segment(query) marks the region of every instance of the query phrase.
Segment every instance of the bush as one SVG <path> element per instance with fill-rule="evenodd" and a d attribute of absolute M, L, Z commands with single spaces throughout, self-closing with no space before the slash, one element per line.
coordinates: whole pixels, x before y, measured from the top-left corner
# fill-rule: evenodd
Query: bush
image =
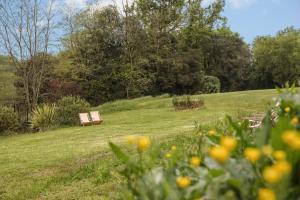
<path fill-rule="evenodd" d="M 56 106 L 53 104 L 44 104 L 39 106 L 32 112 L 31 125 L 33 129 L 37 129 L 41 131 L 44 131 L 56 125 Z"/>
<path fill-rule="evenodd" d="M 281 92 L 275 108 L 277 119 L 273 119 L 270 111 L 267 112 L 260 129 L 252 129 L 249 125 L 249 121 L 235 121 L 228 117 L 226 129 L 221 131 L 211 130 L 197 130 L 189 139 L 185 133 L 178 142 L 158 146 L 151 138 L 129 136 L 128 141 L 129 145 L 127 152 L 110 142 L 110 146 L 113 152 L 123 163 L 122 173 L 128 181 L 121 195 L 123 199 L 166 199 L 179 200 L 212 199 L 235 200 L 239 199 L 248 200 L 258 199 L 263 200 L 290 200 L 299 199 L 300 193 L 300 175 L 299 171 L 300 163 L 300 94 L 290 90 Z"/>
<path fill-rule="evenodd" d="M 59 124 L 62 125 L 75 125 L 79 123 L 79 121 L 78 114 L 82 112 L 88 112 L 90 109 L 90 104 L 86 101 L 85 100 L 80 98 L 80 97 L 79 97 L 68 96 L 64 97 L 57 102 L 57 115 L 58 113 L 57 119 Z"/>
<path fill-rule="evenodd" d="M 202 107 L 204 105 L 204 101 L 203 98 L 199 97 L 193 97 L 186 95 L 188 96 L 174 97 L 172 101 L 172 102 L 175 109 L 176 110 L 193 109 Z"/>
<path fill-rule="evenodd" d="M 202 93 L 210 94 L 211 93 L 216 93 L 220 92 L 221 86 L 220 80 L 217 77 L 213 76 L 205 76 L 204 79 Z"/>
<path fill-rule="evenodd" d="M 18 129 L 20 124 L 19 125 L 19 121 L 18 116 L 16 112 L 14 112 L 13 108 L 5 106 L 0 105 L 0 134 L 5 132 L 8 131 L 14 131 Z"/>

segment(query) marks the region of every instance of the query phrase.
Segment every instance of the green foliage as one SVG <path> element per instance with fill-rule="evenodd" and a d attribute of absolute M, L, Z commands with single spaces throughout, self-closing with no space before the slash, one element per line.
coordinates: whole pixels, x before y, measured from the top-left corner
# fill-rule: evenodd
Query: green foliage
<path fill-rule="evenodd" d="M 13 108 L 1 105 L 0 106 L 0 134 L 7 131 L 14 131 L 18 129 L 20 125 L 17 113 L 14 112 Z"/>
<path fill-rule="evenodd" d="M 45 131 L 51 128 L 56 125 L 57 111 L 56 106 L 53 104 L 45 104 L 38 106 L 32 113 L 31 121 L 31 125 L 33 129 L 37 129 L 41 131 Z"/>
<path fill-rule="evenodd" d="M 75 18 L 77 28 L 66 45 L 70 61 L 65 63 L 69 66 L 69 72 L 62 72 L 75 79 L 84 91 L 83 97 L 94 106 L 104 102 L 124 98 L 132 98 L 144 95 L 156 95 L 167 93 L 179 95 L 186 94 L 194 94 L 198 92 L 207 93 L 219 91 L 232 91 L 259 88 L 269 88 L 279 85 L 288 80 L 297 81 L 299 76 L 298 68 L 299 62 L 299 37 L 298 30 L 288 29 L 280 32 L 276 38 L 268 37 L 257 38 L 253 45 L 253 58 L 249 47 L 238 34 L 232 31 L 226 26 L 226 17 L 221 15 L 225 5 L 225 0 L 218 0 L 206 7 L 201 6 L 201 0 L 189 1 L 178 0 L 172 1 L 138 0 L 132 5 L 125 4 L 121 12 L 114 6 L 109 6 L 94 13 L 83 12 Z M 205 75 L 217 77 L 221 85 L 219 90 L 217 84 L 201 86 Z"/>
<path fill-rule="evenodd" d="M 148 0 L 146 1 L 136 1 L 134 6 L 124 5 L 124 16 L 113 6 L 109 6 L 94 13 L 92 17 L 89 13 L 84 12 L 75 19 L 81 30 L 69 37 L 77 39 L 73 41 L 75 49 L 70 48 L 71 43 L 66 45 L 71 53 L 72 62 L 77 66 L 71 72 L 84 91 L 83 97 L 93 105 L 122 98 L 130 98 L 145 95 L 158 95 L 163 93 L 178 94 L 193 94 L 201 90 L 201 85 L 204 74 L 204 57 L 202 47 L 202 43 L 197 46 L 190 46 L 183 40 L 184 34 L 189 35 L 188 31 L 196 31 L 200 34 L 210 37 L 209 33 L 226 20 L 220 15 L 225 3 L 220 0 L 205 8 L 201 7 L 201 1 L 186 2 L 182 0 L 170 1 L 158 1 Z M 189 19 L 189 15 L 193 13 L 193 19 Z M 196 24 L 186 24 L 192 21 Z M 192 29 L 187 27 L 196 25 Z M 203 16 L 198 14 L 204 12 Z"/>
<path fill-rule="evenodd" d="M 243 90 L 249 88 L 250 75 L 253 70 L 253 66 L 251 64 L 251 53 L 249 48 L 247 45 L 239 35 L 238 33 L 235 33 L 228 29 L 222 28 L 211 33 L 207 40 L 208 41 L 203 42 L 203 53 L 205 56 L 204 60 L 205 66 L 205 70 L 206 74 L 213 76 L 218 77 L 221 83 L 221 90 L 226 91 Z"/>
<path fill-rule="evenodd" d="M 202 92 L 205 93 L 209 94 L 212 93 L 219 93 L 221 88 L 220 80 L 216 77 L 212 76 L 204 76 L 203 84 L 203 88 Z"/>
<path fill-rule="evenodd" d="M 194 97 L 187 95 L 179 97 L 174 97 L 172 100 L 173 105 L 175 109 L 176 110 L 180 110 L 191 109 L 200 108 L 204 106 L 204 99 L 201 97 Z"/>
<path fill-rule="evenodd" d="M 65 97 L 64 97 L 57 102 L 57 119 L 59 124 L 62 125 L 74 125 L 79 123 L 79 121 L 78 114 L 82 112 L 87 112 L 90 110 L 90 106 L 89 103 L 79 97 L 67 96 Z"/>
<path fill-rule="evenodd" d="M 227 119 L 227 127 L 225 132 L 207 131 L 197 125 L 195 134 L 190 138 L 183 136 L 178 140 L 163 145 L 157 144 L 154 140 L 152 145 L 142 151 L 138 151 L 138 155 L 131 156 L 124 150 L 117 146 L 110 143 L 112 150 L 125 166 L 122 172 L 128 183 L 122 194 L 122 199 L 157 199 L 190 200 L 201 198 L 208 199 L 222 199 L 226 200 L 239 199 L 247 200 L 260 199 L 272 199 L 284 200 L 297 199 L 300 195 L 298 189 L 300 185 L 299 167 L 300 159 L 300 133 L 299 123 L 300 111 L 299 92 L 293 92 L 285 90 L 278 96 L 276 112 L 278 116 L 271 126 L 270 112 L 268 112 L 259 129 L 250 129 L 248 121 L 236 121 L 229 117 Z M 138 139 L 135 143 L 130 138 L 129 142 L 138 148 L 145 144 Z M 133 149 L 129 147 L 131 155 Z M 282 156 L 278 157 L 279 151 Z"/>
<path fill-rule="evenodd" d="M 300 52 L 300 30 L 292 28 L 287 28 L 279 32 L 275 37 L 267 36 L 257 37 L 253 43 L 253 53 L 255 69 L 253 76 L 255 76 L 256 82 L 252 84 L 262 88 L 270 88 L 275 85 L 280 86 L 284 85 L 284 83 L 288 81 L 292 82 L 296 82 L 299 80 L 300 72 Z"/>
<path fill-rule="evenodd" d="M 15 99 L 16 95 L 16 90 L 14 86 L 14 82 L 16 79 L 16 77 L 14 73 L 14 68 L 12 64 L 7 56 L 1 56 L 0 54 L 0 104 L 5 104 L 10 103 Z"/>

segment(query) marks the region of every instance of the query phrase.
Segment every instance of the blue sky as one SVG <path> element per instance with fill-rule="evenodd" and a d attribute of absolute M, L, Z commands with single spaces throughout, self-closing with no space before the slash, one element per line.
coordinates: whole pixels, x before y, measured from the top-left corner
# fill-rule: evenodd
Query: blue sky
<path fill-rule="evenodd" d="M 296 28 L 300 28 L 300 0 L 226 0 L 226 5 L 225 9 L 224 14 L 228 19 L 228 24 L 233 31 L 238 32 L 244 39 L 247 43 L 251 43 L 256 36 L 261 35 L 275 35 L 278 31 L 283 29 L 288 26 L 293 26 Z M 212 2 L 207 0 L 206 3 Z"/>

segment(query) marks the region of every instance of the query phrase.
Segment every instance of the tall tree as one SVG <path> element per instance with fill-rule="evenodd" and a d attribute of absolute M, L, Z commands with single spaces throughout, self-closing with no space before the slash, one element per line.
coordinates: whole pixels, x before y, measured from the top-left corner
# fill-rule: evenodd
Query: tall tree
<path fill-rule="evenodd" d="M 140 67 L 139 66 L 142 61 L 147 49 L 142 44 L 141 46 L 141 41 L 145 41 L 147 37 L 144 29 L 142 24 L 137 15 L 136 10 L 136 3 L 129 4 L 127 0 L 124 2 L 123 0 L 123 9 L 122 11 L 124 14 L 122 18 L 123 35 L 122 42 L 122 57 L 121 62 L 122 68 L 122 72 L 120 73 L 120 77 L 123 81 L 124 86 L 126 91 L 126 98 L 134 97 L 144 94 L 148 89 L 152 83 L 152 79 L 147 72 Z"/>
<path fill-rule="evenodd" d="M 205 48 L 206 43 L 208 43 L 214 30 L 222 28 L 226 25 L 226 18 L 221 15 L 225 5 L 225 0 L 216 0 L 210 5 L 206 7 L 201 6 L 204 0 L 190 0 L 186 2 L 185 8 L 183 26 L 181 33 L 181 39 L 183 47 L 188 48 L 201 48 L 201 49 Z"/>
<path fill-rule="evenodd" d="M 40 94 L 40 89 L 44 78 L 47 55 L 50 47 L 49 47 L 51 40 L 51 36 L 55 27 L 54 12 L 54 0 L 48 0 L 44 1 L 38 0 L 28 0 L 24 1 L 14 0 L 3 0 L 0 4 L 0 11 L 1 15 L 0 20 L 0 36 L 2 44 L 11 58 L 15 67 L 16 67 L 22 83 L 27 110 L 33 110 L 37 105 Z"/>
<path fill-rule="evenodd" d="M 258 37 L 254 40 L 253 47 L 253 55 L 255 67 L 255 79 L 258 87 L 263 88 L 272 88 L 276 85 L 279 86 L 283 85 L 286 81 L 295 82 L 299 81 L 300 73 L 300 30 L 290 27 L 278 32 L 278 34 L 274 37 L 268 36 Z"/>
<path fill-rule="evenodd" d="M 84 92 L 84 97 L 91 103 L 95 105 L 106 101 L 125 97 L 125 89 L 122 89 L 122 82 L 118 79 L 119 75 L 118 74 L 122 69 L 120 63 L 122 59 L 123 32 L 122 21 L 120 14 L 116 6 L 109 6 L 102 9 L 91 12 L 90 10 L 83 12 L 78 16 L 77 20 L 80 26 L 80 31 L 75 33 L 77 38 L 75 41 L 75 50 L 72 54 L 72 59 L 73 63 L 76 67 L 73 71 L 78 82 L 81 86 Z"/>
<path fill-rule="evenodd" d="M 221 83 L 221 90 L 226 91 L 243 90 L 249 88 L 250 75 L 253 70 L 251 63 L 251 54 L 249 46 L 243 41 L 238 34 L 233 32 L 226 28 L 222 28 L 210 34 L 210 39 L 206 42 L 204 47 L 202 48 L 205 56 L 205 63 L 204 61 L 205 68 L 205 72 L 209 75 L 215 76 L 219 78 Z"/>

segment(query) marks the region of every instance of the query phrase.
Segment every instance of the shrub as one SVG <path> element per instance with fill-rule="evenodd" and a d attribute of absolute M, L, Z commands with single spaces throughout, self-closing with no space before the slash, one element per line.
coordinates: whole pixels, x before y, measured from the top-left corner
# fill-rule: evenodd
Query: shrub
<path fill-rule="evenodd" d="M 58 113 L 57 119 L 59 124 L 62 125 L 73 125 L 78 124 L 79 121 L 78 114 L 82 112 L 88 112 L 90 109 L 90 104 L 86 101 L 85 100 L 80 98 L 80 97 L 79 97 L 68 96 L 64 97 L 57 102 L 57 115 Z"/>
<path fill-rule="evenodd" d="M 136 138 L 132 136 L 128 138 L 129 150 L 125 151 L 111 142 L 110 145 L 111 149 L 124 165 L 121 172 L 127 180 L 125 189 L 122 193 L 123 199 L 172 199 L 183 200 L 206 199 L 220 199 L 229 200 L 236 199 L 251 200 L 256 199 L 265 200 L 288 200 L 299 199 L 300 176 L 299 172 L 300 162 L 300 94 L 289 91 L 282 91 L 277 101 L 276 112 L 278 116 L 272 125 L 271 111 L 267 112 L 260 129 L 251 129 L 247 120 L 241 121 L 235 121 L 228 117 L 226 130 L 219 132 L 215 130 L 201 130 L 197 127 L 197 132 L 188 139 L 185 133 L 180 142 L 171 143 L 167 146 L 157 145 L 154 141 L 144 137 Z"/>
<path fill-rule="evenodd" d="M 175 109 L 176 110 L 193 109 L 202 107 L 204 105 L 204 101 L 203 98 L 199 97 L 194 97 L 187 95 L 186 96 L 176 97 L 175 96 L 172 100 L 173 105 Z"/>
<path fill-rule="evenodd" d="M 202 93 L 208 93 L 208 94 L 212 93 L 216 93 L 220 92 L 221 86 L 220 80 L 217 77 L 213 76 L 206 76 L 204 77 L 203 88 Z"/>
<path fill-rule="evenodd" d="M 18 129 L 20 124 L 19 125 L 19 121 L 18 116 L 16 112 L 14 112 L 13 108 L 1 105 L 0 106 L 0 134 L 5 132 L 6 131 L 14 131 Z"/>
<path fill-rule="evenodd" d="M 44 104 L 39 106 L 32 112 L 31 125 L 33 129 L 37 129 L 41 131 L 44 131 L 56 125 L 56 106 L 53 104 Z"/>

